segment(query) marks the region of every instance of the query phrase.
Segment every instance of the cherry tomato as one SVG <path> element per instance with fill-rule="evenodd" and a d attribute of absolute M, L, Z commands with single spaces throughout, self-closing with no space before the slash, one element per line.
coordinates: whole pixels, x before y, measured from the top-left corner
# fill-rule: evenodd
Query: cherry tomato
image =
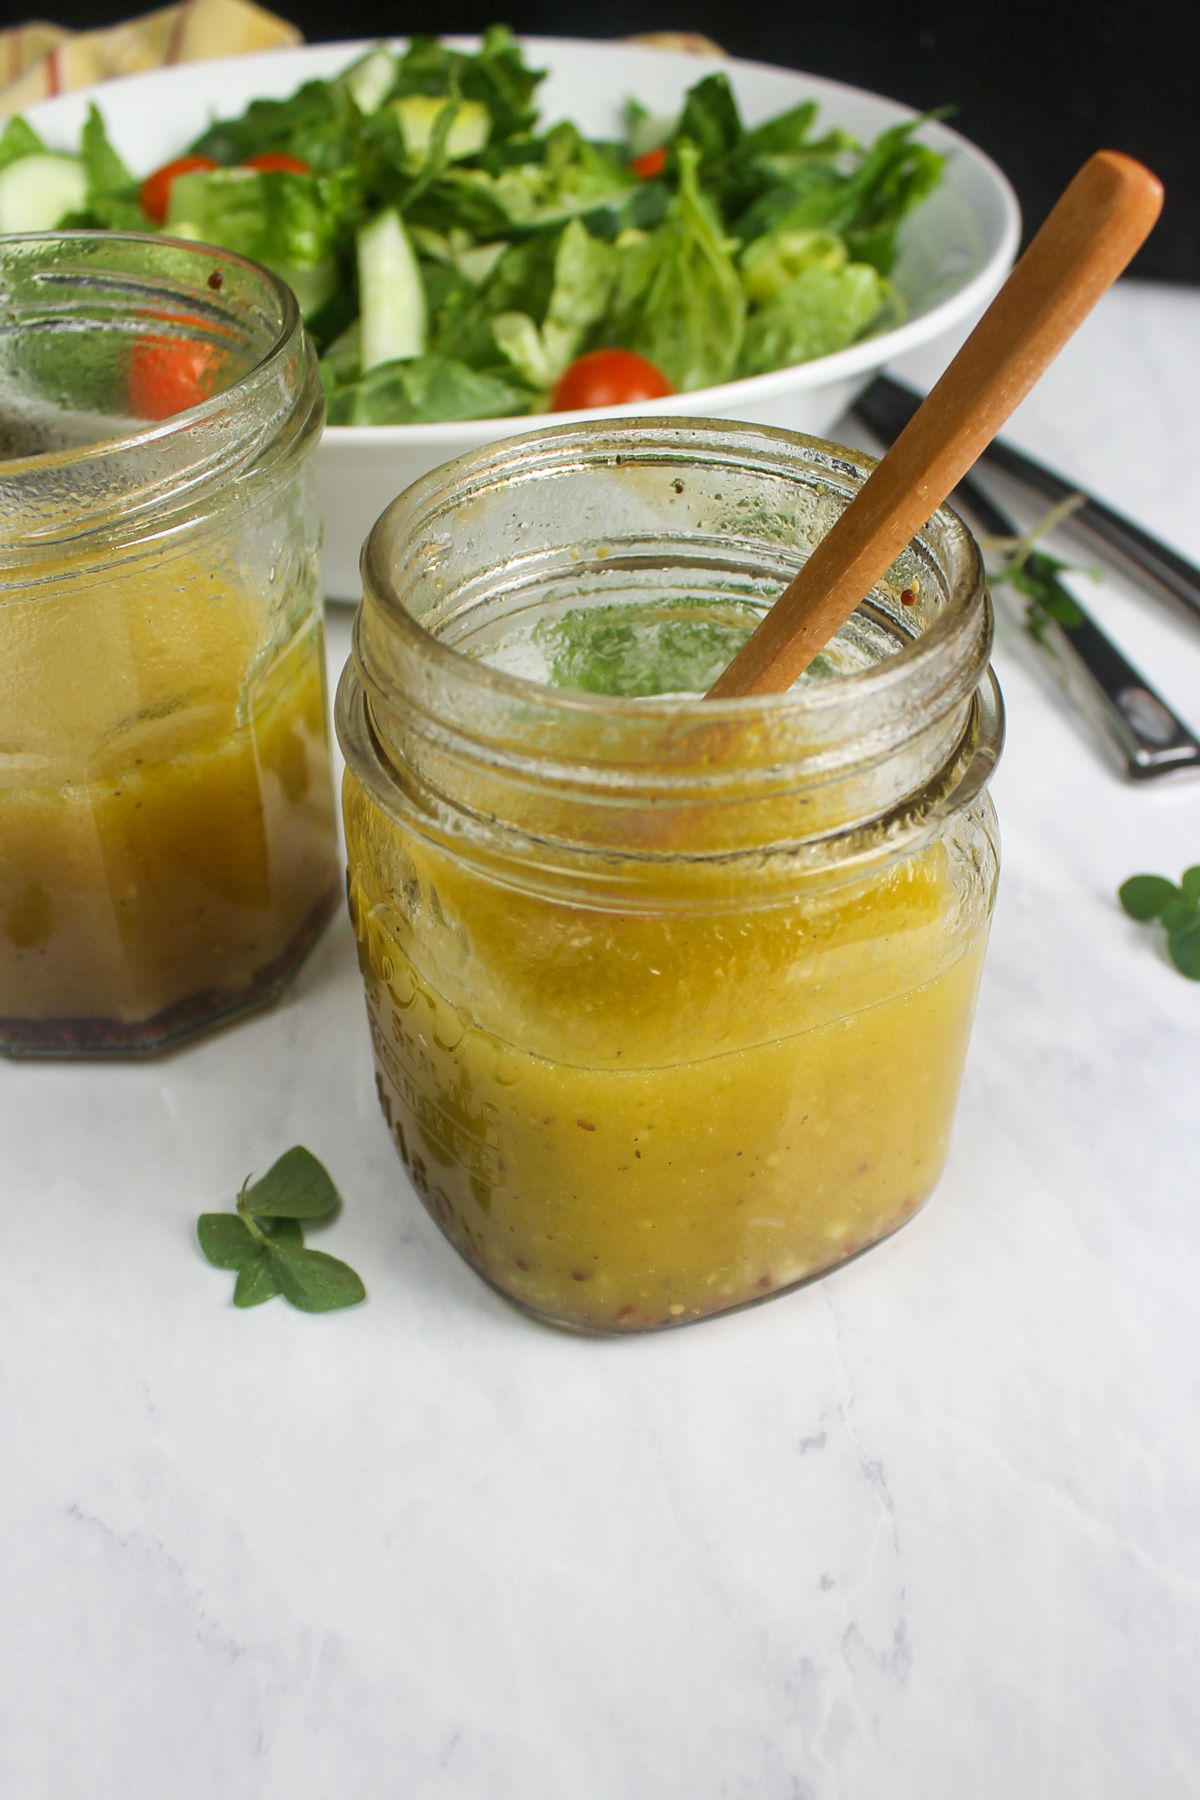
<path fill-rule="evenodd" d="M 271 172 L 284 171 L 303 175 L 311 173 L 311 166 L 301 159 L 284 152 L 261 152 L 246 158 L 243 166 L 254 168 L 262 172 Z"/>
<path fill-rule="evenodd" d="M 143 338 L 133 349 L 129 364 L 128 401 L 133 416 L 157 422 L 196 405 L 217 391 L 223 354 L 216 346 L 203 341 L 154 335 Z"/>
<path fill-rule="evenodd" d="M 213 159 L 200 155 L 187 155 L 167 163 L 150 175 L 141 185 L 139 198 L 142 209 L 154 223 L 161 225 L 166 221 L 172 184 L 178 176 L 201 170 L 210 171 L 218 166 Z"/>
<path fill-rule="evenodd" d="M 553 390 L 551 410 L 564 411 L 618 405 L 670 395 L 674 390 L 662 372 L 645 358 L 625 349 L 603 349 L 584 354 L 568 367 Z"/>
<path fill-rule="evenodd" d="M 659 147 L 650 150 L 633 159 L 630 166 L 642 179 L 650 179 L 662 172 L 667 159 L 667 151 L 665 147 Z"/>

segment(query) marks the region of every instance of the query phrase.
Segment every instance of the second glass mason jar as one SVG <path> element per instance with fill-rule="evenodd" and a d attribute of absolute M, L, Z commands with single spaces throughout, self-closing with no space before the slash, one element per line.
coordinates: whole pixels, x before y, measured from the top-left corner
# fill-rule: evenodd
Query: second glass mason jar
<path fill-rule="evenodd" d="M 312 461 L 324 411 L 315 361 L 291 293 L 268 272 L 226 251 L 104 232 L 0 240 L 0 1047 L 16 1054 L 147 1053 L 273 996 L 291 976 L 337 902 L 338 880 L 321 618 L 320 531 Z"/>
<path fill-rule="evenodd" d="M 785 695 L 708 704 L 700 696 L 873 467 L 870 458 L 795 434 L 721 422 L 642 421 L 564 426 L 463 457 L 414 484 L 381 518 L 364 549 L 364 596 L 338 701 L 350 887 L 383 1112 L 413 1183 L 449 1239 L 490 1283 L 536 1316 L 578 1329 L 612 1333 L 680 1324 L 766 1297 L 830 1269 L 897 1229 L 931 1193 L 946 1154 L 997 880 L 997 833 L 985 786 L 1001 746 L 1003 712 L 989 667 L 992 614 L 976 545 L 952 511 L 940 510 L 795 688 Z"/>

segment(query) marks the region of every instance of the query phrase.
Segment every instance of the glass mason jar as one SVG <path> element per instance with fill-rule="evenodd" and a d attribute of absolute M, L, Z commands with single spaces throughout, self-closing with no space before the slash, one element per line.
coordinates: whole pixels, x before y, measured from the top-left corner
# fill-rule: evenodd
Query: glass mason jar
<path fill-rule="evenodd" d="M 152 1051 L 280 992 L 335 906 L 338 883 L 324 668 L 313 456 L 324 412 L 314 358 L 290 292 L 268 272 L 230 253 L 133 235 L 86 233 L 0 239 L 0 1047 L 17 1054 Z"/>
<path fill-rule="evenodd" d="M 451 1242 L 488 1282 L 536 1316 L 573 1328 L 610 1333 L 680 1324 L 760 1299 L 825 1272 L 896 1230 L 930 1195 L 946 1154 L 999 868 L 994 814 L 984 791 L 1002 742 L 1001 699 L 988 665 L 993 620 L 977 547 L 953 512 L 939 510 L 815 665 L 789 694 L 709 704 L 699 696 L 866 477 L 872 459 L 818 440 L 731 422 L 640 421 L 562 426 L 460 458 L 411 486 L 379 520 L 364 550 L 364 597 L 338 699 L 350 892 L 383 1112 L 413 1184 Z"/>

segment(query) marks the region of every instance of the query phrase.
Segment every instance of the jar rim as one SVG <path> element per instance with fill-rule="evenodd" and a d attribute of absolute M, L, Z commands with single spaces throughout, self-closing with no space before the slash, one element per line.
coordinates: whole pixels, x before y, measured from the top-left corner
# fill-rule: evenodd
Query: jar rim
<path fill-rule="evenodd" d="M 363 553 L 364 598 L 355 620 L 351 659 L 338 696 L 338 730 L 352 771 L 388 788 L 415 828 L 515 855 L 628 855 L 638 846 L 715 858 L 821 841 L 831 846 L 862 826 L 896 843 L 903 809 L 948 780 L 978 724 L 989 744 L 981 768 L 994 763 L 997 730 L 977 704 L 992 642 L 992 611 L 978 548 L 956 513 L 940 508 L 901 554 L 856 617 L 857 655 L 870 666 L 783 693 L 715 701 L 689 696 L 623 697 L 573 691 L 490 666 L 426 629 L 423 616 L 450 633 L 505 630 L 510 619 L 531 622 L 580 595 L 603 606 L 605 589 L 694 592 L 767 606 L 865 481 L 875 460 L 862 453 L 782 430 L 725 421 L 655 420 L 562 426 L 486 448 L 433 471 L 395 500 L 373 529 Z"/>
<path fill-rule="evenodd" d="M 944 763 L 918 788 L 894 798 L 884 811 L 842 821 L 780 842 L 764 839 L 713 849 L 620 847 L 620 864 L 614 864 L 613 843 L 556 838 L 477 819 L 474 832 L 442 808 L 419 804 L 396 780 L 397 771 L 373 727 L 352 657 L 343 668 L 336 695 L 336 732 L 354 781 L 384 813 L 452 858 L 488 866 L 492 879 L 512 890 L 542 896 L 553 893 L 582 904 L 612 908 L 615 894 L 619 910 L 664 910 L 668 897 L 662 890 L 623 883 L 620 871 L 635 868 L 752 867 L 761 883 L 757 905 L 768 907 L 780 903 L 779 866 L 787 870 L 784 887 L 837 872 L 839 879 L 852 879 L 868 867 L 895 861 L 919 849 L 986 794 L 1005 741 L 1005 710 L 998 681 L 990 663 L 971 701 L 963 732 Z M 694 913 L 698 905 L 721 911 L 728 903 L 719 891 L 704 898 L 685 886 L 674 898 L 679 909 Z"/>
<path fill-rule="evenodd" d="M 170 300 L 177 310 L 160 315 L 181 338 L 188 323 L 237 337 L 252 360 L 227 385 L 180 411 L 89 440 L 0 460 L 0 550 L 9 551 L 87 535 L 186 490 L 191 497 L 219 470 L 223 476 L 252 461 L 296 406 L 296 359 L 307 355 L 302 317 L 292 291 L 273 271 L 234 251 L 155 233 L 82 230 L 13 234 L 0 239 L 0 272 L 19 266 L 49 293 L 93 282 L 97 293 L 133 301 Z M 0 331 L 21 329 L 11 277 L 0 310 Z M 38 498 L 47 491 L 71 501 L 54 516 L 39 517 Z"/>
<path fill-rule="evenodd" d="M 553 687 L 482 662 L 445 643 L 413 616 L 390 577 L 391 552 L 401 534 L 411 535 L 443 494 L 518 466 L 532 474 L 538 463 L 567 459 L 575 448 L 593 447 L 596 460 L 634 460 L 652 445 L 668 451 L 692 442 L 744 441 L 828 456 L 832 469 L 865 478 L 880 460 L 863 451 L 781 428 L 720 419 L 642 417 L 570 424 L 499 441 L 446 462 L 415 481 L 384 510 L 364 544 L 360 560 L 365 602 L 375 605 L 402 640 L 406 651 L 439 673 L 478 691 L 518 702 L 534 700 L 569 717 L 667 722 L 695 716 L 741 721 L 754 716 L 843 710 L 849 695 L 883 697 L 912 680 L 915 669 L 942 655 L 962 629 L 980 588 L 986 593 L 982 560 L 971 532 L 948 503 L 938 507 L 912 542 L 922 542 L 935 523 L 966 564 L 946 606 L 928 628 L 886 658 L 835 680 L 779 692 L 708 700 L 674 694 L 632 698 Z M 991 637 L 990 608 L 980 671 L 987 660 Z"/>

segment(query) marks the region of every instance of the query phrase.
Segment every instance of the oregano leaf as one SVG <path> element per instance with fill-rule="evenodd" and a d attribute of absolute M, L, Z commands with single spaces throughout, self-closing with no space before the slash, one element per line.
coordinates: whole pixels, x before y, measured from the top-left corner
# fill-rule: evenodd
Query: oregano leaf
<path fill-rule="evenodd" d="M 260 1180 L 245 1189 L 239 1199 L 239 1209 L 258 1217 L 299 1219 L 324 1217 L 338 1209 L 340 1201 L 336 1187 L 322 1164 L 305 1147 L 297 1145 L 283 1154 Z"/>
<path fill-rule="evenodd" d="M 1168 939 L 1168 950 L 1172 961 L 1179 972 L 1189 979 L 1200 981 L 1200 914 L 1190 924 L 1182 929 L 1171 932 Z"/>
<path fill-rule="evenodd" d="M 1185 898 L 1194 903 L 1200 903 L 1200 865 L 1195 865 L 1184 871 L 1181 879 L 1180 886 Z"/>
<path fill-rule="evenodd" d="M 216 1267 L 229 1270 L 239 1270 L 261 1253 L 261 1247 L 241 1218 L 234 1214 L 204 1214 L 197 1221 L 197 1237 L 204 1255 Z"/>
<path fill-rule="evenodd" d="M 259 1248 L 254 1259 L 240 1269 L 233 1296 L 235 1306 L 246 1308 L 260 1304 L 280 1294 L 281 1286 L 272 1256 L 265 1248 Z"/>
<path fill-rule="evenodd" d="M 1160 917 L 1164 908 L 1173 901 L 1181 898 L 1181 890 L 1162 876 L 1138 874 L 1126 880 L 1118 890 L 1118 897 L 1125 912 L 1140 923 Z"/>
<path fill-rule="evenodd" d="M 271 1242 L 286 1248 L 302 1248 L 304 1243 L 303 1233 L 299 1221 L 291 1218 L 264 1218 L 261 1222 L 262 1229 Z"/>
<path fill-rule="evenodd" d="M 346 1264 L 322 1252 L 309 1249 L 287 1250 L 272 1248 L 269 1252 L 277 1279 L 286 1298 L 300 1309 L 312 1312 L 322 1312 L 356 1305 L 366 1298 L 365 1289 L 358 1274 Z"/>
<path fill-rule="evenodd" d="M 1186 931 L 1195 923 L 1200 923 L 1200 909 L 1180 896 L 1172 900 L 1162 908 L 1160 915 L 1161 921 L 1168 933 Z"/>
<path fill-rule="evenodd" d="M 988 579 L 994 585 L 1004 581 L 1026 597 L 1024 628 L 1038 643 L 1046 644 L 1048 626 L 1053 623 L 1068 629 L 1080 626 L 1085 620 L 1084 611 L 1060 579 L 1061 574 L 1074 572 L 1071 565 L 1033 547 L 1035 539 L 1059 521 L 1064 514 L 1062 508 L 1056 508 L 1033 531 L 1020 539 L 1007 541 L 1004 561 L 998 569 L 988 571 Z"/>
<path fill-rule="evenodd" d="M 240 1309 L 259 1305 L 282 1292 L 292 1305 L 309 1312 L 323 1312 L 358 1304 L 366 1298 L 365 1289 L 356 1272 L 334 1257 L 305 1248 L 301 1219 L 326 1219 L 341 1206 L 335 1184 L 318 1160 L 300 1145 L 283 1154 L 258 1183 L 246 1182 L 238 1198 L 236 1214 L 203 1214 L 197 1223 L 197 1236 L 204 1254 L 215 1266 L 238 1271 L 233 1300 Z"/>

